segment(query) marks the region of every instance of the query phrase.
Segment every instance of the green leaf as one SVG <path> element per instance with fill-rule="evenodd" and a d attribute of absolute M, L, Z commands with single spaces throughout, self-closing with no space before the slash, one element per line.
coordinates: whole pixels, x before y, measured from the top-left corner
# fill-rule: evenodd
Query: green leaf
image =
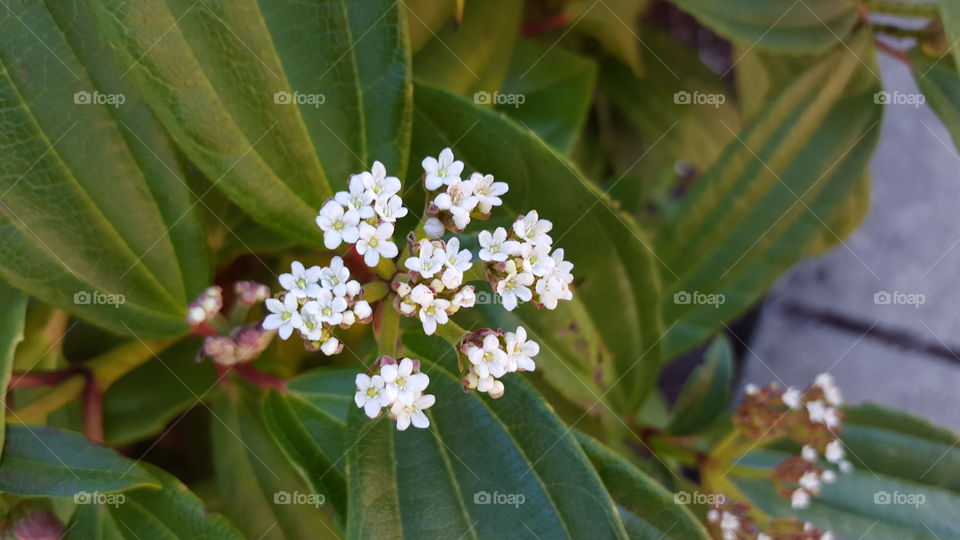
<path fill-rule="evenodd" d="M 839 244 L 856 230 L 866 217 L 870 206 L 872 181 L 866 170 L 857 180 L 853 188 L 842 200 L 833 213 L 826 221 L 826 228 L 812 239 L 807 249 L 807 255 L 820 255 Z"/>
<path fill-rule="evenodd" d="M 7 396 L 7 390 L 14 364 L 14 354 L 18 344 L 23 340 L 23 334 L 26 311 L 27 297 L 0 281 L 0 403 L 8 403 Z M 4 444 L 6 419 L 5 421 L 6 407 L 1 407 L 0 412 L 0 459 L 2 455 Z"/>
<path fill-rule="evenodd" d="M 626 460 L 587 435 L 576 432 L 577 440 L 589 458 L 613 499 L 630 538 L 708 539 L 707 532 L 686 507 L 675 502 L 674 495 Z"/>
<path fill-rule="evenodd" d="M 412 536 L 445 538 L 503 536 L 528 531 L 543 538 L 572 537 L 608 538 L 625 536 L 623 527 L 614 510 L 614 505 L 576 440 L 523 378 L 512 374 L 503 379 L 507 390 L 502 398 L 495 400 L 462 391 L 452 348 L 447 347 L 445 358 L 421 358 L 421 370 L 430 376 L 429 393 L 436 395 L 436 403 L 427 413 L 432 425 L 427 429 L 412 428 L 400 433 L 386 416 L 372 421 L 354 406 L 348 416 L 347 432 L 349 489 L 348 538 Z M 403 341 L 410 351 L 435 350 L 436 346 L 423 342 L 433 339 L 406 332 Z"/>
<path fill-rule="evenodd" d="M 174 148 L 157 120 L 122 75 L 124 68 L 114 60 L 106 42 L 101 39 L 86 2 L 74 0 L 45 4 L 37 0 L 17 0 L 0 12 L 0 108 L 5 129 L 0 145 L 0 189 L 5 210 L 0 220 L 0 277 L 30 294 L 117 333 L 134 333 L 144 339 L 169 337 L 186 331 L 185 306 L 209 280 L 209 259 L 195 200 L 187 185 Z"/>
<path fill-rule="evenodd" d="M 710 426 L 718 417 L 725 415 L 730 396 L 730 387 L 733 369 L 732 350 L 728 339 L 719 335 L 707 349 L 704 355 L 704 361 L 688 378 L 673 408 L 671 419 L 667 429 L 674 435 L 690 435 Z"/>
<path fill-rule="evenodd" d="M 573 328 L 595 328 L 603 340 L 601 346 L 612 358 L 612 365 L 602 374 L 590 373 L 611 385 L 611 400 L 624 410 L 634 411 L 653 385 L 660 361 L 659 342 L 662 332 L 657 304 L 659 285 L 648 240 L 632 219 L 614 210 L 605 194 L 587 180 L 569 163 L 535 136 L 504 117 L 471 104 L 449 93 L 419 85 L 416 91 L 414 155 L 435 155 L 440 148 L 451 145 L 458 158 L 464 160 L 468 170 L 480 170 L 508 183 L 511 189 L 504 197 L 504 206 L 495 213 L 500 217 L 513 216 L 536 209 L 541 217 L 552 221 L 556 248 L 564 248 L 566 258 L 575 264 L 574 274 L 577 278 L 573 306 L 563 307 L 570 319 L 543 329 L 537 319 L 545 314 L 525 305 L 515 312 L 548 349 L 562 346 L 563 336 Z M 584 354 L 581 350 L 557 354 Z M 599 356 L 600 350 L 586 352 Z"/>
<path fill-rule="evenodd" d="M 319 369 L 301 375 L 290 381 L 287 393 L 270 392 L 265 402 L 264 415 L 267 427 L 274 440 L 315 493 L 323 493 L 342 517 L 346 515 L 345 449 L 344 444 L 346 415 L 355 387 L 355 371 Z"/>
<path fill-rule="evenodd" d="M 857 3 L 851 0 L 807 0 L 803 2 L 794 2 L 790 0 L 735 0 L 719 3 L 708 0 L 671 0 L 678 6 L 693 15 L 703 24 L 722 36 L 732 41 L 775 51 L 797 53 L 826 50 L 846 38 L 858 20 Z"/>
<path fill-rule="evenodd" d="M 406 9 L 409 28 L 410 42 L 410 50 L 415 53 L 422 49 L 441 29 L 455 15 L 456 5 L 455 1 L 447 1 L 437 2 L 433 0 L 404 0 L 403 4 Z"/>
<path fill-rule="evenodd" d="M 950 49 L 954 49 L 960 41 L 960 4 L 954 0 L 941 0 L 938 4 L 944 29 Z M 960 71 L 960 57 L 955 52 L 952 56 L 955 63 L 955 67 Z"/>
<path fill-rule="evenodd" d="M 594 62 L 586 57 L 555 47 L 550 48 L 542 43 L 529 39 L 521 39 L 515 46 L 509 69 L 504 82 L 502 93 L 514 97 L 515 104 L 506 103 L 496 105 L 497 109 L 534 132 L 561 153 L 569 153 L 584 124 L 592 99 L 597 70 Z M 522 96 L 523 103 L 519 103 L 518 96 Z"/>
<path fill-rule="evenodd" d="M 117 446 L 129 444 L 160 433 L 169 422 L 188 409 L 196 405 L 216 384 L 216 375 L 212 362 L 197 362 L 196 356 L 202 345 L 201 340 L 191 339 L 176 344 L 116 381 L 104 394 L 104 418 L 105 438 L 108 445 Z M 149 388 L 151 392 L 144 392 L 144 388 Z"/>
<path fill-rule="evenodd" d="M 509 66 L 512 51 L 518 35 L 523 13 L 523 3 L 510 0 L 467 1 L 462 23 L 458 26 L 444 28 L 417 53 L 413 63 L 417 81 L 460 94 L 472 94 L 476 92 L 493 92 L 500 89 Z M 420 173 L 410 178 L 420 178 Z"/>
<path fill-rule="evenodd" d="M 571 0 L 566 9 L 568 19 L 574 21 L 572 28 L 597 40 L 604 49 L 630 67 L 633 73 L 639 76 L 648 65 L 640 51 L 646 36 L 639 36 L 639 19 L 649 6 L 649 0 L 610 0 L 599 2 L 588 0 Z"/>
<path fill-rule="evenodd" d="M 855 465 L 851 474 L 839 474 L 836 484 L 824 485 L 821 495 L 814 497 L 808 510 L 790 510 L 789 502 L 775 494 L 770 483 L 762 479 L 737 478 L 737 486 L 764 510 L 780 515 L 794 514 L 819 526 L 852 537 L 864 535 L 869 529 L 869 538 L 897 540 L 903 539 L 960 538 L 960 524 L 956 519 L 956 508 L 960 507 L 960 478 L 956 473 L 960 468 L 960 440 L 955 434 L 933 426 L 925 420 L 900 412 L 872 405 L 848 409 L 842 437 L 848 458 Z M 745 465 L 772 466 L 787 456 L 783 452 L 764 451 L 748 455 L 741 463 Z"/>
<path fill-rule="evenodd" d="M 323 235 L 313 222 L 318 208 L 337 188 L 345 185 L 349 174 L 367 169 L 376 158 L 393 171 L 405 171 L 409 134 L 411 85 L 405 20 L 398 3 L 385 0 L 301 2 L 286 0 L 257 3 L 253 0 L 193 2 L 186 0 L 111 0 L 96 3 L 101 24 L 138 87 L 178 144 L 214 184 L 256 220 L 301 241 L 318 244 Z"/>
<path fill-rule="evenodd" d="M 217 484 L 222 499 L 220 510 L 249 538 L 277 539 L 294 538 L 335 538 L 339 536 L 328 518 L 326 505 L 302 504 L 289 504 L 289 502 L 319 502 L 324 495 L 312 493 L 268 434 L 261 411 L 260 396 L 236 386 L 230 386 L 223 389 L 215 399 L 211 417 L 212 440 L 212 453 Z"/>
<path fill-rule="evenodd" d="M 68 527 L 68 537 L 87 540 L 121 538 L 128 540 L 149 539 L 170 539 L 201 538 L 210 540 L 243 539 L 242 535 L 220 515 L 206 513 L 202 501 L 175 477 L 155 466 L 144 463 L 143 467 L 160 482 L 160 489 L 149 488 L 132 490 L 124 493 L 122 499 L 117 499 L 118 504 L 89 504 L 79 505 Z"/>
<path fill-rule="evenodd" d="M 716 165 L 704 173 L 686 196 L 670 221 L 659 230 L 656 241 L 662 277 L 670 286 L 662 297 L 665 322 L 672 325 L 665 342 L 667 359 L 699 343 L 748 308 L 779 275 L 804 255 L 813 239 L 824 231 L 846 197 L 855 190 L 879 135 L 881 108 L 874 99 L 880 83 L 861 59 L 875 56 L 871 37 L 865 32 L 858 40 L 836 51 L 791 84 L 754 117 L 753 122 L 726 148 Z"/>
<path fill-rule="evenodd" d="M 105 493 L 122 491 L 138 487 L 159 487 L 157 480 L 136 462 L 121 456 L 114 451 L 97 445 L 80 434 L 42 426 L 18 425 L 6 425 L 5 451 L 0 462 L 0 492 L 26 496 L 71 497 L 80 492 L 95 493 Z"/>
<path fill-rule="evenodd" d="M 909 54 L 912 64 L 912 68 L 918 85 L 931 109 L 935 112 L 950 134 L 955 146 L 960 149 L 960 77 L 956 68 L 942 58 L 938 59 L 933 59 L 927 56 L 919 49 L 913 49 Z M 942 1 L 941 10 L 947 3 Z"/>

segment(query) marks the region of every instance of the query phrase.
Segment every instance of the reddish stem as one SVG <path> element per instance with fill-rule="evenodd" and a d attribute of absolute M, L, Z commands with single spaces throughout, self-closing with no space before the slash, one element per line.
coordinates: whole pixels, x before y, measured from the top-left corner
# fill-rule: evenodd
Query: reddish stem
<path fill-rule="evenodd" d="M 103 393 L 92 376 L 88 376 L 84 390 L 83 401 L 84 435 L 90 440 L 99 444 L 103 444 L 105 439 L 103 420 Z"/>
<path fill-rule="evenodd" d="M 569 21 L 569 15 L 562 11 L 548 18 L 536 21 L 530 21 L 524 22 L 521 28 L 521 35 L 526 36 L 534 36 L 565 26 Z"/>
<path fill-rule="evenodd" d="M 72 367 L 60 370 L 50 371 L 13 373 L 8 384 L 8 389 L 39 387 L 54 386 L 75 375 L 85 373 L 82 368 Z"/>
<path fill-rule="evenodd" d="M 287 391 L 287 384 L 284 380 L 274 377 L 263 372 L 246 363 L 234 365 L 233 369 L 237 374 L 256 386 L 263 389 L 272 389 L 282 392 Z"/>

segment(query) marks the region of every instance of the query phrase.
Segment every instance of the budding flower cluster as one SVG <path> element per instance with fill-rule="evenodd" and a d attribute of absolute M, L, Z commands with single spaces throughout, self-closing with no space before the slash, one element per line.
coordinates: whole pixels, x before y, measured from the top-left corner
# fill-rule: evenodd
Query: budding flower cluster
<path fill-rule="evenodd" d="M 519 216 L 509 231 L 500 226 L 493 232 L 481 231 L 479 235 L 480 247 L 479 258 L 486 263 L 488 278 L 494 290 L 500 295 L 505 308 L 511 312 L 521 302 L 533 301 L 536 306 L 555 309 L 559 300 L 572 300 L 570 285 L 573 280 L 572 272 L 573 264 L 564 260 L 564 249 L 556 249 L 551 253 L 553 239 L 549 234 L 553 226 L 549 220 L 540 219 L 536 211 L 531 211 L 527 214 Z"/>
<path fill-rule="evenodd" d="M 845 459 L 845 451 L 838 435 L 842 430 L 842 413 L 839 409 L 843 402 L 841 393 L 832 376 L 824 373 L 816 377 L 813 384 L 804 391 L 791 387 L 781 391 L 775 383 L 762 388 L 752 385 L 747 386 L 745 396 L 734 418 L 735 425 L 750 436 L 772 439 L 788 438 L 802 445 L 801 455 L 787 458 L 774 469 L 773 480 L 784 497 L 789 498 L 794 508 L 807 508 L 812 496 L 819 494 L 822 484 L 836 481 L 836 473 L 832 470 L 820 468 L 816 464 L 821 453 L 828 463 L 836 465 L 841 473 L 849 473 L 852 469 L 851 463 Z"/>
<path fill-rule="evenodd" d="M 219 314 L 223 306 L 222 288 L 218 286 L 211 286 L 204 290 L 195 301 L 189 304 L 187 310 L 187 322 L 192 326 L 196 327 L 210 320 Z"/>
<path fill-rule="evenodd" d="M 534 371 L 536 367 L 533 357 L 539 353 L 540 347 L 536 342 L 527 339 L 526 329 L 518 327 L 515 333 L 501 330 L 483 329 L 472 334 L 460 342 L 459 348 L 469 362 L 463 381 L 465 391 L 476 390 L 487 393 L 494 399 L 501 397 L 504 392 L 504 384 L 498 379 L 507 373 L 522 371 Z"/>
<path fill-rule="evenodd" d="M 429 383 L 429 377 L 420 371 L 420 362 L 409 358 L 404 358 L 399 361 L 389 356 L 383 356 L 368 373 L 357 373 L 355 381 L 356 385 L 355 404 L 362 409 L 369 418 L 376 418 L 384 408 L 388 408 L 390 417 L 397 421 L 397 429 L 401 431 L 406 430 L 411 423 L 418 428 L 426 428 L 431 424 L 424 411 L 435 403 L 435 396 L 423 393 Z"/>
<path fill-rule="evenodd" d="M 397 294 L 395 307 L 400 313 L 409 317 L 417 316 L 421 321 L 425 334 L 432 335 L 436 330 L 437 325 L 446 324 L 451 316 L 461 308 L 472 307 L 475 303 L 475 292 L 473 286 L 463 285 L 464 273 L 471 265 L 472 255 L 469 250 L 461 250 L 459 239 L 453 238 L 446 242 L 439 240 L 430 241 L 425 239 L 411 246 L 411 253 L 417 254 L 408 258 L 404 263 L 409 272 L 396 278 L 391 285 Z"/>
<path fill-rule="evenodd" d="M 382 163 L 376 160 L 370 170 L 351 176 L 347 191 L 339 192 L 323 205 L 316 220 L 317 224 L 324 233 L 324 244 L 327 249 L 336 249 L 341 243 L 355 244 L 357 253 L 363 256 L 365 263 L 371 267 L 377 266 L 381 257 L 391 259 L 397 256 L 398 248 L 392 239 L 395 221 L 408 213 L 399 194 L 401 183 L 397 177 L 388 176 Z"/>
<path fill-rule="evenodd" d="M 496 182 L 492 175 L 475 172 L 466 180 L 460 179 L 464 166 L 463 162 L 455 159 L 450 148 L 444 148 L 438 158 L 426 157 L 422 162 L 425 188 L 433 198 L 428 205 L 427 213 L 430 218 L 426 224 L 424 230 L 430 238 L 440 238 L 445 230 L 457 233 L 462 232 L 470 222 L 471 218 L 488 219 L 493 207 L 503 205 L 500 196 L 508 192 L 508 185 L 503 182 Z"/>
<path fill-rule="evenodd" d="M 334 257 L 328 267 L 314 266 L 308 269 L 297 260 L 292 263 L 291 272 L 280 275 L 279 280 L 286 292 L 279 298 L 266 299 L 266 307 L 270 312 L 261 325 L 268 330 L 276 330 L 282 339 L 288 339 L 295 329 L 307 343 L 308 350 L 320 350 L 327 355 L 334 355 L 342 351 L 342 345 L 332 332 L 335 327 L 348 328 L 357 322 L 366 323 L 372 319 L 372 309 L 367 301 L 358 299 L 363 289 L 358 281 L 350 279 L 350 273 L 340 257 Z"/>
<path fill-rule="evenodd" d="M 800 521 L 789 517 L 773 518 L 765 525 L 765 530 L 761 531 L 756 521 L 750 514 L 753 509 L 751 504 L 740 501 L 729 501 L 712 507 L 707 513 L 707 528 L 712 537 L 727 540 L 834 540 L 834 534 L 830 531 L 822 531 L 816 528 L 812 523 Z"/>
<path fill-rule="evenodd" d="M 204 354 L 211 357 L 217 364 L 227 367 L 242 363 L 246 363 L 258 358 L 272 339 L 272 333 L 265 331 L 258 323 L 233 329 L 228 336 L 209 336 L 205 338 L 203 348 Z"/>

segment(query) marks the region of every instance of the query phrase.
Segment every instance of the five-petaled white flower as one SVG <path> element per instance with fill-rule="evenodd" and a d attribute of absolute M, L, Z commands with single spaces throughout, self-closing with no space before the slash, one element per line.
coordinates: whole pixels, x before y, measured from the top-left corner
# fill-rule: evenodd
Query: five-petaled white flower
<path fill-rule="evenodd" d="M 495 182 L 493 175 L 487 174 L 473 173 L 470 178 L 474 185 L 474 194 L 478 201 L 477 209 L 483 214 L 489 214 L 494 206 L 498 206 L 502 205 L 502 199 L 499 197 L 508 191 L 508 185 L 503 182 Z"/>
<path fill-rule="evenodd" d="M 361 219 L 367 219 L 373 217 L 374 213 L 373 204 L 373 194 L 364 187 L 363 178 L 359 175 L 352 175 L 350 179 L 348 191 L 343 191 L 336 193 L 334 199 L 337 202 L 348 209 L 356 210 Z"/>
<path fill-rule="evenodd" d="M 429 383 L 429 377 L 423 373 L 413 373 L 414 364 L 410 358 L 404 358 L 397 364 L 389 364 L 381 366 L 380 375 L 384 380 L 386 394 L 390 401 L 412 404 Z"/>
<path fill-rule="evenodd" d="M 392 195 L 388 197 L 382 197 L 377 200 L 375 204 L 375 210 L 378 216 L 385 222 L 393 222 L 407 215 L 408 211 L 403 205 L 402 197 L 396 195 Z"/>
<path fill-rule="evenodd" d="M 437 325 L 443 325 L 447 323 L 449 319 L 447 311 L 451 304 L 449 300 L 438 298 L 433 298 L 428 302 L 420 303 L 419 317 L 422 323 L 425 335 L 431 335 L 435 333 Z"/>
<path fill-rule="evenodd" d="M 291 265 L 291 272 L 282 274 L 277 278 L 281 285 L 294 297 L 299 298 L 313 297 L 320 292 L 320 286 L 318 282 L 321 278 L 322 271 L 320 267 L 316 266 L 306 269 L 302 263 L 298 261 L 294 261 Z"/>
<path fill-rule="evenodd" d="M 335 296 L 345 296 L 348 292 L 348 286 L 350 274 L 349 269 L 346 268 L 341 257 L 336 256 L 331 259 L 330 266 L 323 268 L 320 273 L 320 282 L 323 287 L 332 291 Z M 355 284 L 359 289 L 359 281 Z"/>
<path fill-rule="evenodd" d="M 549 244 L 536 244 L 524 243 L 521 247 L 521 256 L 523 259 L 523 269 L 539 277 L 545 276 L 554 268 L 556 261 L 551 257 Z"/>
<path fill-rule="evenodd" d="M 462 283 L 464 272 L 471 267 L 472 254 L 468 249 L 460 250 L 460 242 L 458 238 L 452 238 L 445 244 L 445 258 L 444 263 L 446 267 L 442 275 L 441 280 L 445 287 L 453 289 L 457 287 Z"/>
<path fill-rule="evenodd" d="M 470 222 L 470 214 L 478 204 L 478 199 L 473 195 L 474 185 L 472 181 L 467 180 L 465 181 L 460 181 L 448 187 L 447 191 L 436 196 L 433 203 L 439 210 L 445 210 L 450 212 L 455 226 L 460 230 L 464 229 Z"/>
<path fill-rule="evenodd" d="M 496 284 L 496 291 L 501 297 L 504 308 L 510 311 L 514 310 L 519 302 L 529 302 L 532 298 L 532 292 L 529 287 L 534 281 L 534 276 L 527 272 L 517 271 L 511 261 L 508 265 L 508 274 Z"/>
<path fill-rule="evenodd" d="M 369 376 L 362 373 L 356 374 L 356 387 L 355 402 L 358 408 L 363 408 L 366 415 L 370 418 L 375 418 L 379 415 L 382 408 L 390 404 L 390 400 L 387 395 L 383 378 L 379 375 Z"/>
<path fill-rule="evenodd" d="M 501 262 L 505 261 L 507 257 L 517 252 L 520 248 L 519 242 L 511 240 L 507 240 L 507 231 L 502 227 L 498 227 L 492 234 L 488 231 L 484 230 L 479 233 L 478 238 L 481 248 L 479 255 L 480 260 Z"/>
<path fill-rule="evenodd" d="M 374 161 L 371 171 L 362 173 L 359 175 L 364 186 L 372 195 L 374 199 L 378 201 L 383 198 L 387 198 L 399 192 L 401 188 L 401 183 L 397 177 L 390 176 L 386 176 L 386 171 L 384 165 L 378 161 Z"/>
<path fill-rule="evenodd" d="M 334 200 L 325 203 L 316 219 L 317 224 L 324 233 L 324 244 L 327 249 L 335 249 L 343 242 L 350 244 L 357 242 L 358 236 L 358 223 L 360 223 L 360 217 L 357 211 L 352 209 L 345 210 L 343 206 Z"/>
<path fill-rule="evenodd" d="M 460 174 L 462 173 L 464 166 L 463 162 L 454 159 L 454 155 L 450 148 L 444 148 L 440 153 L 439 158 L 428 156 L 422 160 L 422 166 L 425 172 L 424 182 L 427 190 L 435 190 L 439 188 L 443 185 L 451 185 L 460 181 Z"/>
<path fill-rule="evenodd" d="M 395 226 L 391 223 L 383 223 L 375 227 L 365 222 L 359 224 L 359 238 L 356 244 L 357 253 L 363 256 L 366 264 L 370 267 L 375 267 L 379 262 L 381 256 L 390 259 L 396 257 L 399 251 L 396 245 L 391 239 L 393 232 Z"/>
<path fill-rule="evenodd" d="M 444 250 L 436 249 L 432 243 L 425 241 L 421 241 L 419 247 L 419 252 L 418 256 L 409 258 L 403 263 L 407 268 L 418 273 L 423 277 L 430 278 L 443 269 L 446 259 Z"/>
<path fill-rule="evenodd" d="M 343 320 L 343 314 L 347 307 L 347 303 L 344 297 L 334 296 L 329 289 L 321 289 L 315 300 L 308 301 L 303 307 L 303 312 L 308 314 L 312 317 L 321 322 L 331 326 L 339 325 Z"/>
<path fill-rule="evenodd" d="M 498 378 L 504 375 L 507 371 L 507 356 L 501 347 L 499 338 L 493 334 L 489 334 L 482 340 L 482 346 L 471 345 L 467 351 L 468 360 L 475 366 L 477 373 L 481 380 L 490 376 Z"/>
<path fill-rule="evenodd" d="M 431 394 L 427 394 L 422 396 L 409 405 L 399 401 L 393 403 L 391 410 L 391 414 L 396 418 L 398 430 L 403 431 L 407 429 L 411 423 L 416 427 L 423 429 L 429 427 L 430 423 L 428 418 L 423 411 L 435 404 L 435 397 Z"/>
<path fill-rule="evenodd" d="M 263 320 L 262 327 L 267 330 L 277 330 L 280 337 L 285 340 L 290 337 L 293 331 L 303 328 L 303 321 L 299 311 L 299 303 L 297 298 L 291 294 L 287 294 L 282 302 L 274 298 L 270 298 L 265 301 L 265 306 L 272 313 Z"/>
<path fill-rule="evenodd" d="M 513 231 L 521 240 L 535 244 L 544 244 L 551 245 L 552 239 L 548 234 L 553 226 L 549 220 L 539 219 L 537 211 L 533 210 L 526 214 L 523 218 L 514 222 L 513 227 Z"/>
<path fill-rule="evenodd" d="M 533 341 L 527 340 L 527 335 L 526 330 L 522 327 L 518 327 L 515 333 L 507 332 L 504 337 L 505 341 L 505 350 L 507 357 L 507 366 L 509 371 L 534 371 L 536 367 L 535 363 L 532 358 L 538 354 L 540 349 L 539 344 Z"/>

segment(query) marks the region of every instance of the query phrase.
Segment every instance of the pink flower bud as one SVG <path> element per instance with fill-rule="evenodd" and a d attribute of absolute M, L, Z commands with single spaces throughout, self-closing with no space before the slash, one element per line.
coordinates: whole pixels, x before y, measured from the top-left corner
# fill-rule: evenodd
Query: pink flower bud
<path fill-rule="evenodd" d="M 19 540 L 56 540 L 60 538 L 66 533 L 63 525 L 57 517 L 48 511 L 33 511 L 17 521 L 13 528 L 13 534 Z"/>

